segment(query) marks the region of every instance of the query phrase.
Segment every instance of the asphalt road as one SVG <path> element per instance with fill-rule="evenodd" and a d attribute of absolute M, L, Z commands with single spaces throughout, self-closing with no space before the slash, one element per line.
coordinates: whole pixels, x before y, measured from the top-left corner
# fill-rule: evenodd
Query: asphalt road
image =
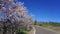
<path fill-rule="evenodd" d="M 46 29 L 35 26 L 35 31 L 36 29 L 35 34 L 56 34 L 58 33 L 47 30 Z"/>

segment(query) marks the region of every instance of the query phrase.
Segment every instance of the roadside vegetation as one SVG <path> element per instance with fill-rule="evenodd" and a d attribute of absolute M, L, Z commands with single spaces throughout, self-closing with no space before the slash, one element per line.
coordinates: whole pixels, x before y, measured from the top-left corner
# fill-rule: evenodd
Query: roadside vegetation
<path fill-rule="evenodd" d="M 18 33 L 16 34 L 27 34 L 28 31 L 24 29 L 20 29 Z"/>
<path fill-rule="evenodd" d="M 45 22 L 40 25 L 45 26 L 49 26 L 60 27 L 60 23 L 56 22 Z"/>
<path fill-rule="evenodd" d="M 34 22 L 34 25 L 45 26 L 51 26 L 60 27 L 60 23 L 58 22 L 38 22 L 36 19 Z"/>

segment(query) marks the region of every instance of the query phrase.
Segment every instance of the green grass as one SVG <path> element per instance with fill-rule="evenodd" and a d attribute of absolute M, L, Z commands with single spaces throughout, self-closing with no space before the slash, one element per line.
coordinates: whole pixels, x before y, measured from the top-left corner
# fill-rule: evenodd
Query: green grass
<path fill-rule="evenodd" d="M 48 22 L 50 23 L 43 23 L 43 25 L 50 26 L 60 26 L 60 23 L 52 22 Z"/>
<path fill-rule="evenodd" d="M 28 31 L 23 29 L 20 29 L 18 33 L 19 34 L 27 34 Z"/>

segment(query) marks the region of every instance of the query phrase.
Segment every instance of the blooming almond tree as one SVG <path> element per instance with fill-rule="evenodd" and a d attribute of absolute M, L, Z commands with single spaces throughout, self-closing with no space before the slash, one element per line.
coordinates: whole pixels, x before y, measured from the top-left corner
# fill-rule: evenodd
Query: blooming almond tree
<path fill-rule="evenodd" d="M 3 34 L 16 34 L 21 28 L 24 29 L 28 29 L 30 24 L 32 23 L 32 17 L 28 16 L 30 17 L 25 17 L 28 15 L 26 14 L 27 12 L 26 6 L 25 8 L 23 4 L 25 3 L 18 2 L 14 2 L 14 0 L 0 0 L 0 21 L 1 21 L 3 21 L 3 23 L 0 22 L 0 25 L 1 23 L 2 25 L 1 24 L 0 26 L 2 26 L 1 28 L 3 29 L 0 31 L 1 33 L 2 34 L 3 31 Z M 1 15 L 2 12 L 5 16 Z M 4 17 L 6 18 L 3 18 Z M 3 19 L 4 20 L 2 20 L 2 19 Z"/>

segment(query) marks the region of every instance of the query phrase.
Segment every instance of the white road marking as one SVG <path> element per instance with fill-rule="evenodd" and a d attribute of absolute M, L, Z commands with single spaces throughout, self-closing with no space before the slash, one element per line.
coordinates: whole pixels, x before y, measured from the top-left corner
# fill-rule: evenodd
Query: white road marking
<path fill-rule="evenodd" d="M 35 27 L 33 27 L 34 31 L 34 34 L 36 33 L 36 31 Z"/>

